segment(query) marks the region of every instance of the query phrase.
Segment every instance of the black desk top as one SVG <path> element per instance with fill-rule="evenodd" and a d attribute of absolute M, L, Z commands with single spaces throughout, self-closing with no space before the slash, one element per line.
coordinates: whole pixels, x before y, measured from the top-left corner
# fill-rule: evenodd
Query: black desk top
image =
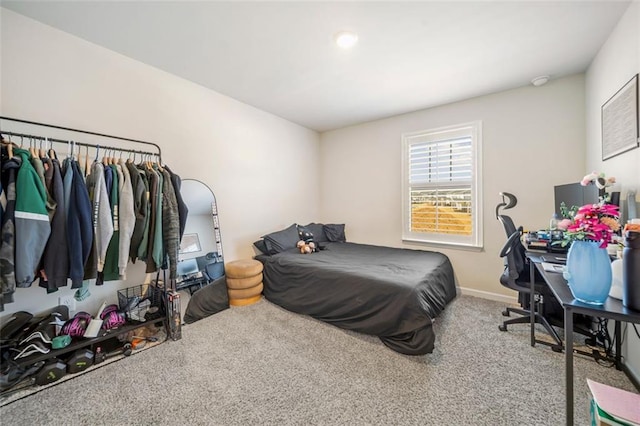
<path fill-rule="evenodd" d="M 571 308 L 573 311 L 592 315 L 593 316 L 605 317 L 625 322 L 640 323 L 640 312 L 626 307 L 623 305 L 621 300 L 609 297 L 603 305 L 592 305 L 578 301 L 574 298 L 564 277 L 559 273 L 549 272 L 545 271 L 541 264 L 540 253 L 534 253 L 528 252 L 527 257 L 533 262 L 558 301 L 565 307 Z"/>
<path fill-rule="evenodd" d="M 209 280 L 204 276 L 200 276 L 202 277 L 196 277 L 187 279 L 176 283 L 176 290 L 180 290 L 186 288 L 196 285 L 207 284 Z"/>

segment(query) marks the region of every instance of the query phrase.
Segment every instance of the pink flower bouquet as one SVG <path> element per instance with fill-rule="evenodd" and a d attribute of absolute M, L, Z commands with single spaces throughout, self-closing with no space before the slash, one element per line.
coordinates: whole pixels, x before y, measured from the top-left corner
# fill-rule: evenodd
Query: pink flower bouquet
<path fill-rule="evenodd" d="M 585 205 L 579 208 L 573 219 L 573 224 L 569 225 L 564 235 L 565 240 L 562 245 L 566 245 L 570 241 L 579 240 L 600 242 L 600 248 L 606 248 L 608 244 L 612 242 L 614 233 L 620 229 L 620 225 L 618 219 L 619 215 L 618 206 L 610 204 L 591 204 Z"/>

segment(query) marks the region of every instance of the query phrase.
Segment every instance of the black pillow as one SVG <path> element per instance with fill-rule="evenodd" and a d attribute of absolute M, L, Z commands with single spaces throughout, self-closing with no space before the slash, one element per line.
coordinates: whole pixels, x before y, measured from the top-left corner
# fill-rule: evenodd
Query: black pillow
<path fill-rule="evenodd" d="M 265 240 L 261 239 L 261 240 L 256 241 L 252 244 L 256 247 L 257 251 L 258 249 L 261 253 L 265 254 L 269 254 L 269 250 L 267 244 L 267 243 Z"/>
<path fill-rule="evenodd" d="M 324 224 L 323 229 L 328 241 L 333 242 L 346 242 L 346 238 L 344 228 L 345 230 L 345 224 Z"/>
<path fill-rule="evenodd" d="M 296 245 L 299 240 L 297 225 L 294 223 L 286 229 L 268 234 L 263 236 L 268 250 L 268 254 L 275 254 L 296 247 Z"/>
<path fill-rule="evenodd" d="M 324 242 L 328 241 L 323 228 L 323 224 L 315 223 L 308 223 L 310 224 L 304 226 L 304 228 L 307 228 L 313 235 L 315 241 L 318 242 Z"/>
<path fill-rule="evenodd" d="M 298 232 L 298 238 L 306 243 L 314 242 L 315 240 L 314 235 L 309 228 L 304 226 L 299 225 L 297 226 Z"/>

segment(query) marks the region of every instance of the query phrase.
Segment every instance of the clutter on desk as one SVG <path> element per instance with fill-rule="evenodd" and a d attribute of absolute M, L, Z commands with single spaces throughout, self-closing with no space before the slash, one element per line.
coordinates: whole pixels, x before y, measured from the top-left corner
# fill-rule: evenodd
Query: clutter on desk
<path fill-rule="evenodd" d="M 563 273 L 564 271 L 564 265 L 552 263 L 544 262 L 542 262 L 542 266 L 545 271 L 548 272 L 559 273 Z"/>
<path fill-rule="evenodd" d="M 564 238 L 564 234 L 562 230 L 555 229 L 553 230 L 542 230 L 530 232 L 524 234 L 523 243 L 528 250 L 542 251 L 546 252 L 565 253 L 568 251 L 568 246 L 563 247 L 560 243 Z"/>

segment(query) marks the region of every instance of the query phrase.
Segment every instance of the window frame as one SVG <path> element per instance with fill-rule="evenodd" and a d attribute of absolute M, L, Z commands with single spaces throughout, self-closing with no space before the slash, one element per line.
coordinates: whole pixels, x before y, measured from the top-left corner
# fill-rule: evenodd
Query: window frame
<path fill-rule="evenodd" d="M 471 122 L 425 130 L 410 132 L 402 134 L 402 156 L 401 160 L 402 170 L 402 240 L 405 242 L 426 244 L 453 248 L 473 250 L 482 250 L 483 246 L 482 211 L 482 122 L 479 120 Z M 412 145 L 428 142 L 437 142 L 465 136 L 471 137 L 471 158 L 472 169 L 470 186 L 471 190 L 472 232 L 471 236 L 454 235 L 450 234 L 419 232 L 411 231 L 411 215 L 410 150 Z M 428 187 L 444 187 L 456 185 L 455 181 L 449 183 L 445 182 L 428 183 Z"/>

